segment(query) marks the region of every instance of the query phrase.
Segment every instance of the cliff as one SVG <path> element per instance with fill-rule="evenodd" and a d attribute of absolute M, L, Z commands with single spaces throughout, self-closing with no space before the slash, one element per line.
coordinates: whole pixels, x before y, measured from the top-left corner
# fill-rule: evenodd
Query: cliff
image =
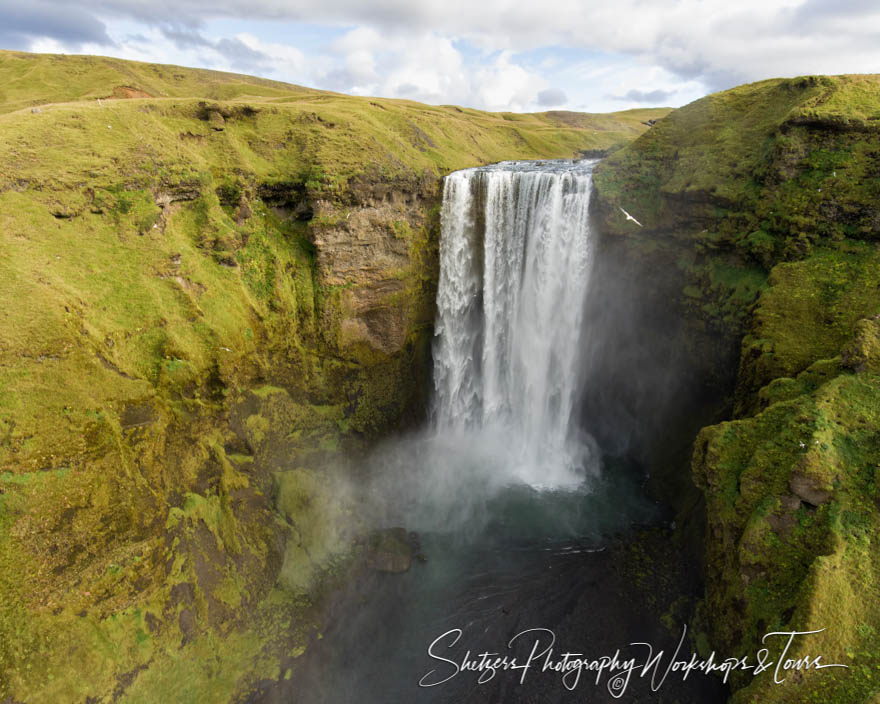
<path fill-rule="evenodd" d="M 697 642 L 705 652 L 710 645 L 724 655 L 756 655 L 767 632 L 825 630 L 795 643 L 788 657 L 822 654 L 824 662 L 843 663 L 850 668 L 790 673 L 783 685 L 773 684 L 771 676 L 735 678 L 733 702 L 864 702 L 876 694 L 877 654 L 880 650 L 880 556 L 874 540 L 880 525 L 880 443 L 880 379 L 877 353 L 880 330 L 880 77 L 838 76 L 765 81 L 709 96 L 672 113 L 632 144 L 611 156 L 596 169 L 597 215 L 610 245 L 623 249 L 635 268 L 648 275 L 647 290 L 664 292 L 681 315 L 680 348 L 687 350 L 686 370 L 714 392 L 727 393 L 726 407 L 696 436 L 691 461 L 694 481 L 704 495 L 706 510 L 705 551 L 707 584 Z M 626 220 L 621 207 L 637 218 L 643 227 Z"/>
<path fill-rule="evenodd" d="M 633 111 L 606 116 L 559 113 L 516 115 L 338 95 L 249 77 L 91 57 L 43 56 L 0 51 L 0 293 L 0 697 L 0 701 L 55 702 L 111 701 L 229 701 L 266 679 L 282 678 L 317 626 L 322 586 L 342 568 L 357 526 L 351 503 L 335 491 L 321 458 L 342 448 L 352 457 L 382 434 L 423 417 L 437 277 L 439 179 L 450 170 L 511 158 L 566 157 L 622 145 L 667 111 Z"/>

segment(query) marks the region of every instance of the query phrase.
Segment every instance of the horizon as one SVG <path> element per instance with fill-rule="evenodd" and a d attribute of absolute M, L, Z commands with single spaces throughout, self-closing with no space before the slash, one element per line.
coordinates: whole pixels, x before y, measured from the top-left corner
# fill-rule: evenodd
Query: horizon
<path fill-rule="evenodd" d="M 358 95 L 302 84 L 293 83 L 268 76 L 243 72 L 172 63 L 145 61 L 134 59 L 122 59 L 113 56 L 98 54 L 84 54 L 60 52 L 36 52 L 13 49 L 7 49 L 0 47 L 0 51 L 36 56 L 59 56 L 117 60 L 125 62 L 138 63 L 190 70 L 204 70 L 226 75 L 269 81 L 297 88 L 347 97 L 362 98 L 366 100 L 378 99 L 431 105 L 437 107 L 459 107 L 492 113 L 537 114 L 568 112 L 576 114 L 588 114 L 603 115 L 663 109 L 675 110 L 688 104 L 677 106 L 657 104 L 646 104 L 633 107 L 602 111 L 577 110 L 565 108 L 553 108 L 523 111 L 509 110 L 494 110 L 451 103 L 430 103 L 403 97 L 391 97 L 380 95 Z M 800 74 L 788 76 L 774 76 L 721 89 L 696 97 L 693 102 L 707 96 L 744 85 L 753 85 L 771 81 L 815 77 L 869 76 L 880 75 L 880 71 L 874 72 L 838 73 Z M 155 98 L 161 96 L 149 96 Z"/>
<path fill-rule="evenodd" d="M 564 108 L 553 108 L 523 112 L 508 110 L 490 110 L 451 103 L 439 103 L 433 104 L 407 98 L 376 95 L 357 95 L 290 82 L 262 75 L 179 64 L 126 59 L 100 54 L 73 54 L 62 52 L 34 52 L 21 50 L 0 48 L 0 52 L 4 52 L 34 56 L 104 59 L 197 71 L 210 71 L 219 74 L 268 81 L 296 88 L 350 98 L 361 98 L 365 100 L 385 100 L 434 106 L 462 108 L 484 112 L 503 114 L 507 113 L 527 115 L 534 114 L 561 113 L 604 115 L 663 109 L 677 109 L 667 105 L 646 105 L 607 111 L 594 111 L 572 110 Z M 764 80 L 775 80 L 786 77 L 774 77 Z M 103 100 L 114 100 L 114 96 L 108 96 Z M 164 96 L 151 96 L 147 99 L 161 98 Z"/>
<path fill-rule="evenodd" d="M 771 78 L 880 72 L 880 50 L 873 39 L 880 30 L 880 8 L 862 0 L 851 0 L 828 7 L 819 0 L 750 0 L 735 7 L 718 1 L 678 0 L 660 7 L 635 0 L 624 0 L 613 10 L 561 0 L 549 0 L 540 7 L 509 7 L 501 0 L 475 7 L 463 2 L 381 0 L 365 8 L 348 0 L 299 1 L 294 7 L 278 0 L 207 2 L 200 0 L 156 3 L 147 8 L 133 0 L 103 0 L 93 3 L 36 0 L 23 9 L 0 0 L 0 48 L 35 53 L 99 56 L 244 74 L 347 95 L 410 100 L 435 105 L 456 105 L 484 110 L 527 113 L 554 110 L 600 113 L 647 107 L 678 107 L 720 90 Z"/>

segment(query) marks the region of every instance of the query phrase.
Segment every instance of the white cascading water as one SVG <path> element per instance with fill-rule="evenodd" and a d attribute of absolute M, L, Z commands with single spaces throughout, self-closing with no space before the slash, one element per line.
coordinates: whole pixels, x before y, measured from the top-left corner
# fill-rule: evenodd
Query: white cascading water
<path fill-rule="evenodd" d="M 538 487 L 565 487 L 581 483 L 594 462 L 591 442 L 573 428 L 573 414 L 578 395 L 581 328 L 594 246 L 588 216 L 593 161 L 571 162 L 509 162 L 452 173 L 445 178 L 441 219 L 440 267 L 434 359 L 434 423 L 438 435 L 479 441 L 494 448 L 489 451 L 516 479 Z"/>

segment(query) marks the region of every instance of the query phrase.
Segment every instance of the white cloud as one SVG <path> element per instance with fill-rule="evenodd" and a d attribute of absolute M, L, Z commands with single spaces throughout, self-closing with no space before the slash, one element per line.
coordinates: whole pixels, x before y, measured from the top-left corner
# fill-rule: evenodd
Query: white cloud
<path fill-rule="evenodd" d="M 334 67 L 323 76 L 316 76 L 316 85 L 349 81 L 348 92 L 412 99 L 433 103 L 454 103 L 495 110 L 523 111 L 532 108 L 538 91 L 547 84 L 544 79 L 516 63 L 508 52 L 498 52 L 493 56 L 469 60 L 456 47 L 452 39 L 429 32 L 381 34 L 373 29 L 357 28 L 347 33 L 332 43 L 329 48 L 331 65 L 341 65 L 345 68 Z"/>
<path fill-rule="evenodd" d="M 475 95 L 481 95 L 490 109 L 514 111 L 524 111 L 536 103 L 538 94 L 547 84 L 545 80 L 537 74 L 531 73 L 513 61 L 509 52 L 502 52 L 491 65 L 485 67 L 476 73 L 473 88 Z"/>
<path fill-rule="evenodd" d="M 447 102 L 449 96 L 465 97 L 467 80 L 463 57 L 449 39 L 430 35 L 401 39 L 396 41 L 385 56 L 383 63 L 385 69 L 382 80 L 378 85 L 379 94 L 403 97 L 430 102 Z"/>
<path fill-rule="evenodd" d="M 250 33 L 239 33 L 233 37 L 254 51 L 264 55 L 270 59 L 273 73 L 282 72 L 290 76 L 292 81 L 297 81 L 296 76 L 307 76 L 310 72 L 311 60 L 301 51 L 292 45 L 264 41 Z"/>

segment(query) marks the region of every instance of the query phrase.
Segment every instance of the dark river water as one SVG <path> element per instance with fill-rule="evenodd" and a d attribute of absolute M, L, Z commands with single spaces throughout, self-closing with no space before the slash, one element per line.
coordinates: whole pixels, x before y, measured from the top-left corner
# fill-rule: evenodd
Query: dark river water
<path fill-rule="evenodd" d="M 520 484 L 501 488 L 487 501 L 471 490 L 472 504 L 459 496 L 459 505 L 431 514 L 430 507 L 414 499 L 397 513 L 403 524 L 432 526 L 418 534 L 426 559 L 402 574 L 369 573 L 341 595 L 328 627 L 296 663 L 292 678 L 257 699 L 264 703 L 341 704 L 508 702 L 604 702 L 709 703 L 726 701 L 726 690 L 714 679 L 695 672 L 685 681 L 673 672 L 662 679 L 681 638 L 681 623 L 663 625 L 651 584 L 634 585 L 631 576 L 617 564 L 646 525 L 655 532 L 668 533 L 661 510 L 643 496 L 636 468 L 606 458 L 602 472 L 574 490 L 543 490 Z M 610 684 L 621 671 L 599 674 L 586 668 L 567 673 L 544 668 L 563 662 L 566 652 L 595 666 L 605 656 L 644 663 L 648 646 L 630 646 L 641 641 L 665 653 L 656 670 L 641 678 L 637 668 L 623 688 Z M 517 659 L 516 667 L 487 671 L 482 653 Z M 676 659 L 689 659 L 693 648 L 686 638 Z M 444 530 L 435 523 L 452 514 L 457 518 Z M 405 498 L 408 483 L 398 477 L 397 487 Z M 465 670 L 465 662 L 476 668 L 483 662 L 483 670 Z"/>

